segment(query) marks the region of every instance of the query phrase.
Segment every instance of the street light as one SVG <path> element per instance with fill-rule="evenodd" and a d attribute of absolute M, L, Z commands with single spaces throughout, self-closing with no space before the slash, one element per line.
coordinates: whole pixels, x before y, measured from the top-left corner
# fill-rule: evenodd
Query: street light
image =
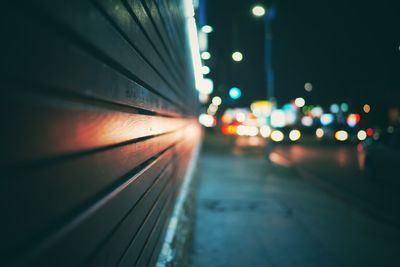
<path fill-rule="evenodd" d="M 234 61 L 239 62 L 243 60 L 243 54 L 240 52 L 237 51 L 232 54 L 232 58 Z"/>
<path fill-rule="evenodd" d="M 253 15 L 257 17 L 260 17 L 265 15 L 265 8 L 261 6 L 257 5 L 258 6 L 254 6 L 252 10 Z"/>
<path fill-rule="evenodd" d="M 213 28 L 209 25 L 204 25 L 201 29 L 204 33 L 208 33 L 207 34 L 212 32 L 213 30 Z"/>
<path fill-rule="evenodd" d="M 211 58 L 211 54 L 209 52 L 205 51 L 201 53 L 201 57 L 203 60 L 207 60 Z"/>
<path fill-rule="evenodd" d="M 271 25 L 273 20 L 275 16 L 275 6 L 272 4 L 268 9 L 267 13 L 265 8 L 259 5 L 253 7 L 252 10 L 253 15 L 257 17 L 263 17 L 264 27 L 264 39 L 265 37 L 264 45 L 265 43 L 264 50 L 264 59 L 265 71 L 266 91 L 267 97 L 270 101 L 275 102 L 274 78 L 274 74 L 272 64 L 272 34 Z"/>

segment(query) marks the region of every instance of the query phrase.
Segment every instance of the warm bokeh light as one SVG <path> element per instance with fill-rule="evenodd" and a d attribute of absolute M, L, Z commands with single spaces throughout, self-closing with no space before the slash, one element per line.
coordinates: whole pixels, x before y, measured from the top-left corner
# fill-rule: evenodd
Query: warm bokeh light
<path fill-rule="evenodd" d="M 357 137 L 360 141 L 366 140 L 365 139 L 367 138 L 367 134 L 366 131 L 362 130 L 360 130 L 359 132 L 358 130 Z"/>
<path fill-rule="evenodd" d="M 201 93 L 199 93 L 199 101 L 204 104 L 208 102 L 209 100 L 209 94 Z"/>
<path fill-rule="evenodd" d="M 363 107 L 363 111 L 366 113 L 369 113 L 371 110 L 371 108 L 369 104 L 365 104 Z"/>
<path fill-rule="evenodd" d="M 301 122 L 303 126 L 309 127 L 313 125 L 313 118 L 309 116 L 305 116 L 301 118 Z"/>
<path fill-rule="evenodd" d="M 207 114 L 203 114 L 205 113 L 201 114 L 200 113 L 199 119 L 199 123 L 206 127 L 211 127 L 215 125 L 215 120 L 214 116 Z"/>
<path fill-rule="evenodd" d="M 262 137 L 267 138 L 271 135 L 271 129 L 268 125 L 264 125 L 260 127 L 260 133 Z"/>
<path fill-rule="evenodd" d="M 224 125 L 221 129 L 222 133 L 226 135 L 235 135 L 237 132 L 237 126 L 233 125 Z"/>
<path fill-rule="evenodd" d="M 235 117 L 238 122 L 244 122 L 246 118 L 246 116 L 243 112 L 239 112 L 235 115 L 237 116 Z"/>
<path fill-rule="evenodd" d="M 254 16 L 260 17 L 265 15 L 265 8 L 261 6 L 258 5 L 252 8 L 252 12 Z"/>
<path fill-rule="evenodd" d="M 275 142 L 279 142 L 283 141 L 284 137 L 284 135 L 281 131 L 277 130 L 273 130 L 275 131 L 272 131 L 271 136 L 271 140 L 273 140 Z"/>
<path fill-rule="evenodd" d="M 239 62 L 243 60 L 243 54 L 240 52 L 237 51 L 232 54 L 232 58 L 234 61 Z"/>
<path fill-rule="evenodd" d="M 205 51 L 201 53 L 201 57 L 203 60 L 207 60 L 211 58 L 211 54 L 209 52 Z"/>
<path fill-rule="evenodd" d="M 203 78 L 202 83 L 201 81 L 201 86 L 200 93 L 207 94 L 209 95 L 210 94 L 213 92 L 214 86 L 213 80 L 207 78 Z"/>
<path fill-rule="evenodd" d="M 270 119 L 271 126 L 274 127 L 278 128 L 283 127 L 286 125 L 286 115 L 284 111 L 279 109 L 277 109 L 272 111 Z"/>
<path fill-rule="evenodd" d="M 373 128 L 369 128 L 366 130 L 367 134 L 368 137 L 372 137 L 374 134 L 374 132 Z"/>
<path fill-rule="evenodd" d="M 340 130 L 336 132 L 335 135 L 336 140 L 341 141 L 346 141 L 348 138 L 348 134 L 347 132 L 343 130 Z"/>
<path fill-rule="evenodd" d="M 305 104 L 305 99 L 301 97 L 297 98 L 295 100 L 295 105 L 300 108 L 304 106 Z"/>
<path fill-rule="evenodd" d="M 212 103 L 211 103 L 208 108 L 207 112 L 210 114 L 214 115 L 217 111 L 218 110 L 218 106 L 217 106 Z"/>
<path fill-rule="evenodd" d="M 252 137 L 257 136 L 259 131 L 257 127 L 253 126 L 251 126 L 239 125 L 236 130 L 237 130 L 237 134 L 240 136 L 248 136 Z"/>
<path fill-rule="evenodd" d="M 321 128 L 317 128 L 315 133 L 317 138 L 322 138 L 324 135 L 325 134 L 323 129 Z"/>
<path fill-rule="evenodd" d="M 213 28 L 209 25 L 205 25 L 200 29 L 205 33 L 211 33 L 213 30 Z"/>
<path fill-rule="evenodd" d="M 210 68 L 207 66 L 202 66 L 201 71 L 203 72 L 201 73 L 205 75 L 210 73 Z"/>
<path fill-rule="evenodd" d="M 313 108 L 312 107 L 311 114 L 313 117 L 317 118 L 321 117 L 324 111 L 323 111 L 322 107 L 318 106 L 317 106 Z"/>
<path fill-rule="evenodd" d="M 233 121 L 233 117 L 229 114 L 224 114 L 223 116 L 222 114 L 221 121 L 223 124 L 229 124 Z"/>
<path fill-rule="evenodd" d="M 301 132 L 298 130 L 291 130 L 289 134 L 289 139 L 292 141 L 296 141 L 300 139 L 301 137 Z"/>
<path fill-rule="evenodd" d="M 348 126 L 353 128 L 354 127 L 359 123 L 360 119 L 360 115 L 358 114 L 350 114 L 347 118 L 346 123 L 347 121 Z"/>
<path fill-rule="evenodd" d="M 218 96 L 214 96 L 212 99 L 212 103 L 217 106 L 221 105 L 222 101 L 222 99 Z"/>

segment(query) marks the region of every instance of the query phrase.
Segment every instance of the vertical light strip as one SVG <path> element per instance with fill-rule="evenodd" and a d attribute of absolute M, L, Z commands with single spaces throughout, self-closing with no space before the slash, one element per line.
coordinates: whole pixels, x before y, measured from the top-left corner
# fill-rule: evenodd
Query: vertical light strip
<path fill-rule="evenodd" d="M 184 0 L 184 6 L 185 14 L 187 18 L 187 29 L 188 33 L 190 50 L 192 58 L 192 61 L 195 79 L 195 85 L 197 90 L 200 92 L 203 84 L 203 76 L 201 66 L 201 61 L 199 45 L 197 28 L 196 23 L 194 16 L 194 9 L 192 0 Z"/>

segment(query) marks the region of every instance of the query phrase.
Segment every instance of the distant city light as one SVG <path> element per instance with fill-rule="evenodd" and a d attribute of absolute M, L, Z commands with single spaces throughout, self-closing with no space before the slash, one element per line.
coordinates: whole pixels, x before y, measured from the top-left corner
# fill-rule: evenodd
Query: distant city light
<path fill-rule="evenodd" d="M 296 141 L 300 139 L 301 137 L 301 132 L 298 130 L 291 130 L 289 134 L 289 139 L 292 141 Z"/>
<path fill-rule="evenodd" d="M 366 131 L 368 137 L 372 137 L 374 135 L 374 131 L 373 128 L 368 128 Z"/>
<path fill-rule="evenodd" d="M 285 111 L 285 121 L 286 125 L 293 125 L 297 120 L 297 115 L 295 111 L 289 110 L 291 111 Z"/>
<path fill-rule="evenodd" d="M 360 119 L 360 115 L 358 114 L 350 114 L 347 118 L 346 123 L 347 121 L 348 126 L 353 128 L 354 127 L 359 123 Z"/>
<path fill-rule="evenodd" d="M 311 92 L 313 88 L 313 85 L 311 83 L 307 82 L 308 83 L 305 83 L 304 87 L 307 92 Z"/>
<path fill-rule="evenodd" d="M 340 109 L 339 105 L 337 104 L 332 104 L 330 107 L 330 111 L 333 113 L 338 113 Z"/>
<path fill-rule="evenodd" d="M 207 66 L 203 66 L 201 67 L 202 73 L 203 74 L 205 75 L 210 73 L 210 68 Z"/>
<path fill-rule="evenodd" d="M 301 122 L 303 126 L 309 127 L 313 125 L 313 118 L 309 116 L 304 116 L 303 118 L 302 116 Z"/>
<path fill-rule="evenodd" d="M 268 125 L 264 125 L 260 127 L 260 133 L 262 137 L 267 138 L 271 135 L 271 127 L 268 126 Z"/>
<path fill-rule="evenodd" d="M 224 125 L 221 129 L 222 133 L 226 135 L 233 135 L 237 133 L 237 126 L 233 125 Z"/>
<path fill-rule="evenodd" d="M 316 128 L 316 133 L 315 133 L 317 138 L 322 138 L 324 135 L 324 130 L 322 128 L 318 128 L 317 130 Z"/>
<path fill-rule="evenodd" d="M 205 33 L 211 33 L 213 30 L 213 28 L 209 25 L 205 25 L 200 29 Z"/>
<path fill-rule="evenodd" d="M 270 121 L 272 127 L 279 128 L 286 126 L 286 115 L 284 111 L 279 109 L 277 109 L 272 111 L 270 119 L 271 123 Z"/>
<path fill-rule="evenodd" d="M 208 94 L 200 93 L 199 94 L 199 101 L 202 103 L 207 103 L 209 100 L 209 96 Z"/>
<path fill-rule="evenodd" d="M 349 107 L 347 103 L 342 103 L 340 106 L 341 111 L 343 112 L 347 112 L 349 109 Z"/>
<path fill-rule="evenodd" d="M 335 138 L 339 141 L 346 141 L 348 138 L 348 134 L 347 132 L 343 130 L 340 130 L 335 133 Z"/>
<path fill-rule="evenodd" d="M 222 99 L 218 96 L 216 96 L 212 98 L 212 103 L 217 106 L 218 106 L 222 103 Z"/>
<path fill-rule="evenodd" d="M 295 99 L 295 104 L 298 108 L 302 108 L 305 104 L 305 99 L 300 97 Z"/>
<path fill-rule="evenodd" d="M 360 141 L 366 140 L 365 139 L 367 138 L 367 134 L 366 131 L 362 130 L 360 130 L 359 132 L 358 130 L 357 137 Z"/>
<path fill-rule="evenodd" d="M 329 113 L 326 113 L 322 115 L 321 114 L 320 121 L 323 126 L 327 126 L 333 123 L 334 121 L 334 115 Z"/>
<path fill-rule="evenodd" d="M 235 100 L 240 98 L 241 96 L 241 91 L 240 89 L 236 87 L 232 87 L 229 91 L 229 94 L 230 98 Z"/>
<path fill-rule="evenodd" d="M 369 113 L 371 110 L 371 108 L 369 104 L 365 104 L 363 107 L 363 111 L 366 113 Z"/>
<path fill-rule="evenodd" d="M 273 130 L 275 131 L 272 131 L 271 136 L 271 140 L 273 140 L 275 142 L 280 142 L 284 139 L 284 135 L 281 131 L 277 130 Z"/>
<path fill-rule="evenodd" d="M 232 58 L 234 61 L 239 62 L 243 60 L 243 54 L 240 52 L 237 51 L 232 54 Z"/>
<path fill-rule="evenodd" d="M 246 118 L 246 115 L 242 112 L 238 112 L 235 117 L 238 122 L 244 122 Z"/>
<path fill-rule="evenodd" d="M 229 114 L 225 113 L 221 118 L 222 123 L 226 124 L 230 124 L 233 120 L 232 116 Z"/>
<path fill-rule="evenodd" d="M 255 136 L 257 135 L 259 131 L 257 127 L 255 126 L 251 126 L 239 125 L 237 128 L 237 134 L 240 136 Z"/>
<path fill-rule="evenodd" d="M 237 135 L 242 136 L 244 136 L 246 133 L 246 126 L 242 125 L 239 125 L 236 129 L 236 131 Z"/>
<path fill-rule="evenodd" d="M 311 111 L 311 115 L 314 117 L 317 117 L 318 118 L 322 116 L 323 112 L 323 111 L 322 107 L 318 106 L 314 107 Z"/>
<path fill-rule="evenodd" d="M 218 106 L 213 104 L 214 103 L 211 103 L 207 111 L 208 111 L 208 113 L 213 115 L 217 112 L 218 108 Z"/>
<path fill-rule="evenodd" d="M 209 52 L 205 51 L 201 53 L 201 57 L 203 60 L 207 60 L 211 58 L 211 54 Z"/>
<path fill-rule="evenodd" d="M 200 93 L 207 94 L 211 94 L 213 91 L 213 82 L 212 80 L 207 78 L 203 78 L 202 83 L 201 81 Z"/>
<path fill-rule="evenodd" d="M 205 113 L 201 114 L 200 113 L 199 119 L 199 123 L 206 127 L 210 127 L 214 126 L 215 120 L 214 116 L 207 114 L 203 114 Z"/>
<path fill-rule="evenodd" d="M 260 17 L 264 15 L 265 15 L 265 8 L 261 6 L 258 5 L 252 8 L 252 12 L 254 16 Z"/>
<path fill-rule="evenodd" d="M 266 117 L 270 115 L 272 111 L 273 103 L 269 101 L 265 100 L 259 100 L 253 102 L 250 107 L 251 111 L 258 117 Z"/>

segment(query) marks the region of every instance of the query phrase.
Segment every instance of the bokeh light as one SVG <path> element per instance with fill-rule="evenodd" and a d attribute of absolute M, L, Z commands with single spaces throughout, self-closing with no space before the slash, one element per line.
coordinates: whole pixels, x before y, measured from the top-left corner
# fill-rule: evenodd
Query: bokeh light
<path fill-rule="evenodd" d="M 211 33 L 213 30 L 213 28 L 209 25 L 205 25 L 200 29 L 205 33 Z"/>
<path fill-rule="evenodd" d="M 241 96 L 241 90 L 237 87 L 233 87 L 229 90 L 229 94 L 230 98 L 234 99 L 235 100 L 240 98 Z"/>
<path fill-rule="evenodd" d="M 295 129 L 296 130 L 291 130 L 289 134 L 289 139 L 292 141 L 296 141 L 300 139 L 301 137 L 301 133 L 300 131 Z"/>
<path fill-rule="evenodd" d="M 258 5 L 252 8 L 252 12 L 254 16 L 260 17 L 265 15 L 265 8 L 261 6 Z"/>
<path fill-rule="evenodd" d="M 310 82 L 306 82 L 308 83 L 305 83 L 304 88 L 307 92 L 311 92 L 313 90 L 313 86 Z"/>
<path fill-rule="evenodd" d="M 348 135 L 347 131 L 343 130 L 340 130 L 336 132 L 335 135 L 336 140 L 341 141 L 342 141 L 342 142 L 347 140 L 348 139 Z"/>
<path fill-rule="evenodd" d="M 360 130 L 359 132 L 358 130 L 357 137 L 360 141 L 366 140 L 365 139 L 367 138 L 367 134 L 366 131 L 362 130 Z"/>
<path fill-rule="evenodd" d="M 240 52 L 237 51 L 232 54 L 232 58 L 234 61 L 239 62 L 243 60 L 243 54 Z"/>
<path fill-rule="evenodd" d="M 284 135 L 281 131 L 277 130 L 273 130 L 275 131 L 272 131 L 271 136 L 271 140 L 275 142 L 279 142 L 283 141 L 284 137 Z"/>
<path fill-rule="evenodd" d="M 297 98 L 295 100 L 295 105 L 300 108 L 304 106 L 305 104 L 305 99 L 301 97 Z"/>
<path fill-rule="evenodd" d="M 205 51 L 201 53 L 201 57 L 203 60 L 207 60 L 211 58 L 211 54 L 209 52 Z"/>
<path fill-rule="evenodd" d="M 369 113 L 371 110 L 371 108 L 369 104 L 365 104 L 363 107 L 363 111 L 366 113 Z"/>
<path fill-rule="evenodd" d="M 317 138 L 322 138 L 324 135 L 325 134 L 323 129 L 321 128 L 317 128 L 315 133 Z"/>

